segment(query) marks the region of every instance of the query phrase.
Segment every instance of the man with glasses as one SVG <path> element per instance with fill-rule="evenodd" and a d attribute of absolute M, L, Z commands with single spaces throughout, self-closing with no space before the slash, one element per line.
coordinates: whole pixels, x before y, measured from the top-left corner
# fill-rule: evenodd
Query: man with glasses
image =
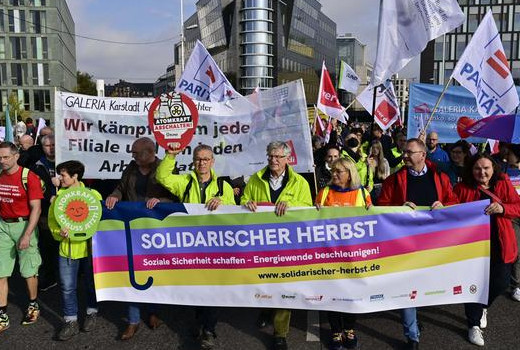
<path fill-rule="evenodd" d="M 267 147 L 267 153 L 268 165 L 256 173 L 251 176 L 245 188 L 241 200 L 241 204 L 245 206 L 251 211 L 256 211 L 258 205 L 274 205 L 276 215 L 280 216 L 284 215 L 289 207 L 295 207 L 312 206 L 312 201 L 309 184 L 303 177 L 295 172 L 289 165 L 289 157 L 291 153 L 291 148 L 286 142 L 276 141 L 270 143 Z M 276 309 L 274 312 L 273 322 L 274 328 L 274 339 L 273 350 L 283 350 L 287 349 L 287 345 L 286 338 L 289 331 L 291 314 L 290 310 Z M 259 322 L 262 326 L 265 323 L 260 320 Z"/>
<path fill-rule="evenodd" d="M 148 209 L 153 209 L 158 202 L 171 202 L 177 200 L 170 193 L 157 182 L 156 177 L 156 170 L 160 161 L 156 156 L 155 149 L 155 143 L 149 137 L 143 137 L 138 139 L 132 144 L 131 151 L 133 159 L 125 169 L 122 174 L 122 176 L 115 189 L 106 199 L 105 204 L 108 209 L 113 209 L 118 201 L 145 202 Z M 128 340 L 132 338 L 138 330 L 141 318 L 140 305 L 135 303 L 129 303 L 127 311 L 128 313 L 128 324 L 121 336 L 121 340 Z M 153 330 L 157 329 L 163 322 L 156 316 L 157 306 L 153 304 L 146 304 L 148 314 L 148 326 Z"/>
<path fill-rule="evenodd" d="M 458 204 L 458 200 L 452 189 L 449 177 L 445 174 L 440 172 L 435 168 L 434 164 L 426 160 L 426 146 L 420 139 L 414 138 L 407 141 L 403 154 L 403 159 L 405 166 L 395 173 L 389 176 L 383 183 L 381 194 L 378 200 L 378 205 L 383 206 L 407 206 L 414 209 L 418 206 L 427 206 L 433 209 L 440 208 L 446 205 Z M 418 349 L 419 343 L 419 328 L 417 320 L 416 308 L 401 309 L 402 322 L 404 330 L 404 334 L 407 338 L 407 349 Z"/>
<path fill-rule="evenodd" d="M 43 194 L 40 180 L 36 174 L 18 165 L 19 150 L 12 142 L 0 142 L 0 280 L 0 333 L 9 328 L 9 318 L 7 314 L 8 279 L 12 274 L 17 254 L 21 276 L 26 280 L 29 302 L 26 313 L 22 321 L 23 326 L 34 323 L 39 319 L 40 309 L 37 302 L 38 282 L 38 270 L 41 263 L 41 259 L 38 249 L 37 226 L 41 210 L 41 201 Z"/>
<path fill-rule="evenodd" d="M 431 132 L 427 135 L 426 142 L 428 149 L 427 159 L 436 162 L 449 162 L 449 157 L 447 153 L 439 146 L 439 140 L 437 132 Z"/>
<path fill-rule="evenodd" d="M 194 169 L 191 173 L 180 175 L 171 174 L 176 164 L 175 156 L 183 150 L 179 149 L 168 149 L 164 158 L 158 167 L 156 177 L 158 182 L 176 196 L 184 203 L 197 203 L 204 204 L 207 209 L 211 211 L 215 210 L 221 205 L 235 205 L 234 194 L 232 187 L 226 182 L 222 178 L 218 178 L 213 169 L 215 162 L 212 148 L 208 145 L 200 144 L 193 150 L 193 159 Z M 214 345 L 214 339 L 216 336 L 215 329 L 217 322 L 217 309 L 214 307 L 196 307 L 196 318 L 200 325 L 197 331 L 200 337 L 200 344 L 202 349 L 211 349 Z"/>

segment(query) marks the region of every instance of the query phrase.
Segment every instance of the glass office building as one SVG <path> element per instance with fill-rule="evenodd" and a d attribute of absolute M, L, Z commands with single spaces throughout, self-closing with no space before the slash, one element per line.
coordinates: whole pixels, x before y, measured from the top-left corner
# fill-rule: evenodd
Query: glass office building
<path fill-rule="evenodd" d="M 301 78 L 303 78 L 308 103 L 315 103 L 318 92 L 322 61 L 324 60 L 334 80 L 336 72 L 335 63 L 337 53 L 336 48 L 336 24 L 321 12 L 321 2 L 314 0 L 199 0 L 196 5 L 198 11 L 185 21 L 185 57 L 188 57 L 197 39 L 201 40 L 230 81 L 241 94 L 248 95 L 256 88 L 268 88 Z M 180 55 L 176 54 L 176 64 Z"/>

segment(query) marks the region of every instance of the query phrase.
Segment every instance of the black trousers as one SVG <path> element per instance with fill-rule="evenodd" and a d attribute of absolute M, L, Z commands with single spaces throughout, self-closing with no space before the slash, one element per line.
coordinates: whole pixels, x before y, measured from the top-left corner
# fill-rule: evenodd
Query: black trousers
<path fill-rule="evenodd" d="M 480 320 L 482 316 L 484 308 L 490 307 L 494 300 L 508 288 L 511 276 L 511 264 L 507 264 L 502 262 L 491 262 L 490 266 L 489 287 L 489 296 L 487 305 L 475 303 L 468 303 L 464 304 L 468 327 L 470 328 L 474 326 L 480 326 Z"/>
<path fill-rule="evenodd" d="M 339 333 L 345 330 L 350 330 L 354 329 L 357 317 L 357 315 L 355 314 L 330 311 L 327 313 L 331 329 L 331 333 Z"/>

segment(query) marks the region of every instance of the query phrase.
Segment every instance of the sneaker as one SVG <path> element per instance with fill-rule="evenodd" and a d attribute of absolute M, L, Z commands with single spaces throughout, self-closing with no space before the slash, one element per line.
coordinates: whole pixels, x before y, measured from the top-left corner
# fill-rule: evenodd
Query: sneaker
<path fill-rule="evenodd" d="M 480 327 L 481 329 L 485 329 L 487 326 L 487 309 L 485 308 L 483 308 L 483 312 L 480 321 Z"/>
<path fill-rule="evenodd" d="M 63 341 L 69 340 L 69 339 L 78 334 L 79 334 L 79 325 L 77 321 L 67 321 L 69 322 L 65 322 L 57 336 L 58 340 Z"/>
<path fill-rule="evenodd" d="M 51 281 L 47 282 L 39 283 L 39 291 L 44 292 L 49 290 L 57 286 L 57 282 L 55 281 Z"/>
<path fill-rule="evenodd" d="M 343 344 L 344 340 L 343 333 L 333 333 L 329 349 L 332 350 L 339 350 L 343 349 Z"/>
<path fill-rule="evenodd" d="M 356 349 L 358 345 L 358 340 L 354 330 L 344 330 L 343 332 L 344 336 L 343 340 L 344 338 L 343 344 L 346 349 Z"/>
<path fill-rule="evenodd" d="M 273 345 L 273 350 L 286 350 L 288 349 L 286 339 L 285 337 L 275 337 Z"/>
<path fill-rule="evenodd" d="M 7 313 L 2 313 L 0 316 L 0 333 L 6 330 L 10 327 L 9 317 L 8 317 Z"/>
<path fill-rule="evenodd" d="M 95 327 L 97 319 L 97 313 L 93 312 L 95 313 L 89 314 L 87 314 L 85 318 L 82 330 L 85 332 L 89 332 L 93 330 Z"/>
<path fill-rule="evenodd" d="M 484 342 L 483 333 L 479 326 L 473 326 L 473 327 L 469 329 L 468 335 L 468 339 L 471 343 L 476 345 L 479 346 L 484 346 Z"/>
<path fill-rule="evenodd" d="M 215 345 L 214 339 L 216 337 L 214 333 L 209 331 L 203 331 L 200 337 L 200 343 L 201 349 L 206 350 L 210 350 L 211 348 L 212 350 Z"/>
<path fill-rule="evenodd" d="M 34 323 L 38 320 L 40 313 L 40 311 L 38 303 L 31 303 L 28 307 L 25 315 L 22 321 L 22 325 L 29 325 Z"/>
<path fill-rule="evenodd" d="M 520 288 L 516 287 L 518 288 L 514 288 L 513 293 L 512 291 L 511 297 L 513 300 L 518 301 L 520 302 Z"/>

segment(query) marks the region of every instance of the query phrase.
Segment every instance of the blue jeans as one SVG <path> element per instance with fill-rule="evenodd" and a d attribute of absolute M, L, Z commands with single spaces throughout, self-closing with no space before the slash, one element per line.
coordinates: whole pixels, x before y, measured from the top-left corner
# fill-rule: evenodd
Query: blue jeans
<path fill-rule="evenodd" d="M 139 324 L 140 322 L 140 307 L 146 307 L 149 314 L 156 314 L 158 309 L 158 308 L 157 304 L 147 304 L 129 303 L 128 306 L 128 323 L 131 324 Z"/>
<path fill-rule="evenodd" d="M 70 259 L 60 256 L 59 259 L 60 285 L 62 293 L 62 306 L 65 319 L 72 320 L 77 319 L 78 310 L 77 289 L 78 274 L 79 272 L 83 274 L 84 289 L 87 299 L 87 309 L 97 309 L 97 305 L 93 278 L 92 261 L 90 257 L 87 257 L 79 259 Z"/>
<path fill-rule="evenodd" d="M 401 310 L 401 316 L 404 334 L 408 338 L 414 341 L 419 342 L 419 336 L 420 334 L 418 326 L 416 308 L 406 308 Z"/>

